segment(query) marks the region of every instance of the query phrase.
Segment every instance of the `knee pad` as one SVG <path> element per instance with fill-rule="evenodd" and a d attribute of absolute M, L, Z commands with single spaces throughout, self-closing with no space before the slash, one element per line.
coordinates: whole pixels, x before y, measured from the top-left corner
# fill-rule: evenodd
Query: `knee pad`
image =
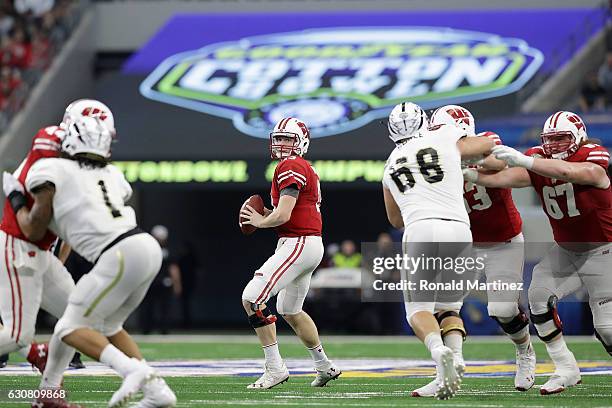
<path fill-rule="evenodd" d="M 596 337 L 602 344 L 604 348 L 609 355 L 612 356 L 612 326 L 607 326 L 605 327 L 595 327 L 595 333 Z"/>
<path fill-rule="evenodd" d="M 505 333 L 510 334 L 515 334 L 517 333 L 529 325 L 529 320 L 526 314 L 518 307 L 519 312 L 511 321 L 505 322 L 500 321 L 500 317 L 502 318 L 506 316 L 499 317 L 494 315 L 491 316 L 499 325 Z"/>
<path fill-rule="evenodd" d="M 490 317 L 494 319 L 501 318 L 505 320 L 511 319 L 518 315 L 522 313 L 517 303 L 513 302 L 490 302 L 487 306 L 487 310 Z"/>
<path fill-rule="evenodd" d="M 54 330 L 54 334 L 60 339 L 62 339 L 76 330 L 80 328 L 95 328 L 94 322 L 90 319 L 84 317 L 84 313 L 83 308 L 72 306 L 74 305 L 69 304 L 64 315 L 57 323 Z"/>
<path fill-rule="evenodd" d="M 562 333 L 562 324 L 557 312 L 557 303 L 558 299 L 555 295 L 551 295 L 546 303 L 547 312 L 536 314 L 531 309 L 531 319 L 541 340 L 547 342 L 551 340 L 558 335 Z"/>
<path fill-rule="evenodd" d="M 260 305 L 251 303 L 251 308 L 255 313 L 249 316 L 249 322 L 253 328 L 257 328 L 272 324 L 276 322 L 277 317 L 270 312 L 268 308 L 260 309 Z"/>
<path fill-rule="evenodd" d="M 265 289 L 268 283 L 264 278 L 259 276 L 255 276 L 248 282 L 243 291 L 242 295 L 242 299 L 249 302 L 253 304 L 258 303 L 266 303 L 270 295 L 269 295 L 264 299 L 259 299 L 262 293 Z"/>
<path fill-rule="evenodd" d="M 460 324 L 457 323 L 442 325 L 443 320 L 448 317 L 455 317 L 461 319 L 461 318 L 458 312 L 453 310 L 438 312 L 434 316 L 437 320 L 440 326 L 441 330 L 441 336 L 443 337 L 453 331 L 458 331 L 462 336 L 465 341 L 467 334 L 463 324 L 462 320 Z"/>

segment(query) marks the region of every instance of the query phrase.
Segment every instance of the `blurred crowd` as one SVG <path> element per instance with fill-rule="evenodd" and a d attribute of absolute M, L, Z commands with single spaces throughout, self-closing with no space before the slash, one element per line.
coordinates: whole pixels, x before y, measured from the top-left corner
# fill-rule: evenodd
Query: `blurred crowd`
<path fill-rule="evenodd" d="M 606 40 L 606 54 L 603 62 L 597 71 L 593 71 L 588 74 L 582 86 L 579 103 L 581 111 L 585 113 L 595 113 L 609 110 L 612 106 L 612 29 L 608 29 Z"/>
<path fill-rule="evenodd" d="M 70 0 L 0 0 L 0 133 L 4 130 L 12 116 L 21 109 L 25 102 L 29 91 L 50 65 L 53 58 L 76 26 L 80 14 L 78 1 Z"/>

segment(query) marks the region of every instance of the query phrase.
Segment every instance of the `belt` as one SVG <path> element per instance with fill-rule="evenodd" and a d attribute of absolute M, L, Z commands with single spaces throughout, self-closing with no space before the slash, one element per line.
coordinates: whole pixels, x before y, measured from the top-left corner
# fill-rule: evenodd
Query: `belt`
<path fill-rule="evenodd" d="M 96 263 L 105 252 L 112 247 L 117 244 L 124 239 L 137 234 L 145 233 L 145 231 L 144 231 L 138 227 L 136 227 L 122 234 L 117 237 L 111 242 L 106 246 L 103 249 L 98 257 L 95 261 L 94 263 Z"/>

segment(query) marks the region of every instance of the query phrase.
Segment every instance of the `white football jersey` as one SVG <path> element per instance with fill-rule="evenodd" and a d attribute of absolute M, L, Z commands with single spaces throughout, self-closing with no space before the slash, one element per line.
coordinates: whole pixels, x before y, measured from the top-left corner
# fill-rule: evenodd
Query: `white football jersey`
<path fill-rule="evenodd" d="M 64 240 L 78 253 L 90 262 L 94 262 L 100 255 L 101 251 L 118 236 L 136 227 L 136 217 L 133 209 L 124 204 L 132 194 L 132 189 L 120 170 L 110 164 L 102 168 L 82 167 L 77 161 L 60 158 L 48 158 L 37 161 L 29 170 L 26 180 L 26 189 L 30 191 L 46 182 L 55 184 L 55 193 L 53 201 L 53 218 L 48 228 Z"/>
<path fill-rule="evenodd" d="M 423 130 L 416 136 L 398 145 L 391 154 L 385 166 L 383 181 L 384 186 L 390 190 L 401 211 L 405 227 L 416 221 L 426 219 L 448 219 L 463 222 L 469 225 L 469 218 L 464 205 L 463 192 L 463 186 L 464 182 L 461 165 L 461 156 L 456 143 L 465 133 L 453 126 L 443 125 L 433 130 Z"/>

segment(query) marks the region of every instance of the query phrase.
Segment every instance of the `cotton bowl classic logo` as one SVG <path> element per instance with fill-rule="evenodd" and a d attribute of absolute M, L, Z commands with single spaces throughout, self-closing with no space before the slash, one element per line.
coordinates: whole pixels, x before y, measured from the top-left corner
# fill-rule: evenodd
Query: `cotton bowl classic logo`
<path fill-rule="evenodd" d="M 411 100 L 427 108 L 449 103 L 458 103 L 494 97 L 518 91 L 533 75 L 543 62 L 542 53 L 521 40 L 482 33 L 435 27 L 371 27 L 367 28 L 326 28 L 245 38 L 239 41 L 213 44 L 198 50 L 177 54 L 165 60 L 140 86 L 141 93 L 151 99 L 231 119 L 240 131 L 256 137 L 267 137 L 275 122 L 284 117 L 298 117 L 309 125 L 313 137 L 329 136 L 358 128 L 377 118 L 385 117 L 393 106 L 402 101 Z"/>

